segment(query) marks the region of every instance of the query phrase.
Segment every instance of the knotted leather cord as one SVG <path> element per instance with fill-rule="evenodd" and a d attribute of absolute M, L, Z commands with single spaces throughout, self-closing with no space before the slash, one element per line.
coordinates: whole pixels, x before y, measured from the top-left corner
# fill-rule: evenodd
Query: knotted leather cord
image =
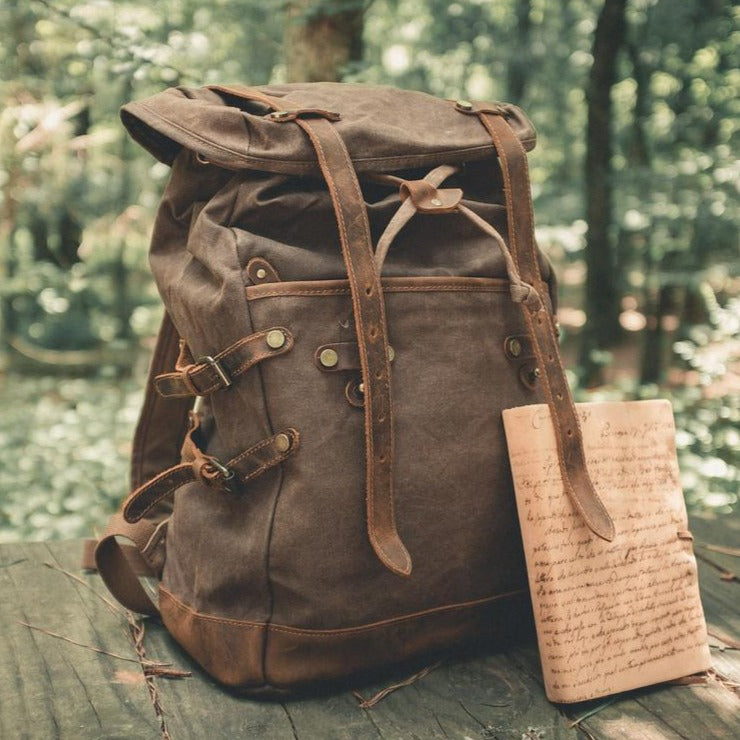
<path fill-rule="evenodd" d="M 522 310 L 535 351 L 555 434 L 562 480 L 565 491 L 591 531 L 608 542 L 615 538 L 614 524 L 595 489 L 588 472 L 580 425 L 561 359 L 553 318 L 546 309 L 540 297 L 547 294 L 547 287 L 541 276 L 536 245 L 526 152 L 518 138 L 506 121 L 502 111 L 491 112 L 491 109 L 473 110 L 490 135 L 498 154 L 503 175 L 510 248 L 523 280 L 533 288 L 538 300 L 533 299 L 522 302 Z"/>
<path fill-rule="evenodd" d="M 389 222 L 379 239 L 376 247 L 374 260 L 378 274 L 382 274 L 382 268 L 390 246 L 397 235 L 406 224 L 418 212 L 411 199 L 407 198 L 402 203 Z M 447 178 L 460 170 L 458 166 L 443 165 L 435 168 L 425 175 L 423 180 L 436 187 L 442 184 Z M 382 182 L 399 186 L 404 183 L 403 179 L 388 175 L 384 175 Z"/>

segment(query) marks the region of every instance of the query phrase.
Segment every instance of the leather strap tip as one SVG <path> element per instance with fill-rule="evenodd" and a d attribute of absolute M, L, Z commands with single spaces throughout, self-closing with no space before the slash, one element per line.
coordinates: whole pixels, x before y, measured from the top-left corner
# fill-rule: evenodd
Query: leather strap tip
<path fill-rule="evenodd" d="M 387 568 L 397 575 L 407 577 L 411 575 L 413 568 L 412 560 L 408 552 L 402 542 L 396 537 L 393 541 L 382 544 L 373 541 L 373 547 L 378 557 Z"/>
<path fill-rule="evenodd" d="M 605 541 L 612 542 L 616 536 L 616 532 L 614 524 L 610 516 L 605 512 L 597 514 L 595 518 L 591 517 L 587 523 L 592 532 Z"/>

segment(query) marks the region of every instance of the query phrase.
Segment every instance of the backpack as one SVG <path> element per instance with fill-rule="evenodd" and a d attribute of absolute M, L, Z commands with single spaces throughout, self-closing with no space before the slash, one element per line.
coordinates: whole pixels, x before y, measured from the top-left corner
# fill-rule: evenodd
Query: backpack
<path fill-rule="evenodd" d="M 152 236 L 151 265 L 166 310 L 155 349 L 132 455 L 132 489 L 97 545 L 94 559 L 110 591 L 129 609 L 160 617 L 178 643 L 221 683 L 255 693 L 293 690 L 377 670 L 497 633 L 528 600 L 525 570 L 501 415 L 502 408 L 548 402 L 554 422 L 563 484 L 590 528 L 608 539 L 609 521 L 588 479 L 578 423 L 559 355 L 554 317 L 556 278 L 535 242 L 526 155 L 535 143 L 535 131 L 523 112 L 513 105 L 450 101 L 386 87 L 332 82 L 258 87 L 174 88 L 122 108 L 122 120 L 133 137 L 171 170 Z M 159 579 L 157 606 L 139 577 L 143 574 Z"/>

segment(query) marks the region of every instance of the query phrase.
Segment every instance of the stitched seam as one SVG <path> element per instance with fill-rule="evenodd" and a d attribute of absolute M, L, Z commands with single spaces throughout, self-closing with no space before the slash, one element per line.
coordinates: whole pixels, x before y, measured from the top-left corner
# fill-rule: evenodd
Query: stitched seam
<path fill-rule="evenodd" d="M 438 283 L 415 285 L 389 285 L 383 286 L 383 293 L 410 292 L 433 292 L 437 291 L 444 292 L 450 291 L 471 292 L 477 291 L 482 292 L 507 292 L 509 288 L 509 281 L 503 278 L 468 278 L 472 280 L 483 280 L 500 281 L 500 284 L 492 284 Z M 247 287 L 247 300 L 257 300 L 264 297 L 318 295 L 347 295 L 351 292 L 349 287 L 321 288 L 291 288 L 289 282 L 285 282 L 271 290 L 254 294 L 252 285 Z"/>
<path fill-rule="evenodd" d="M 513 591 L 489 597 L 453 605 L 436 607 L 408 615 L 404 615 L 360 626 L 327 630 L 294 628 L 286 626 L 210 615 L 199 612 L 182 602 L 164 587 L 160 584 L 160 590 L 170 602 L 180 610 L 190 614 L 195 619 L 226 625 L 241 629 L 260 629 L 265 628 L 269 631 L 300 635 L 313 638 L 321 639 L 372 631 L 395 625 L 404 622 L 481 606 L 525 593 L 523 589 Z"/>
<path fill-rule="evenodd" d="M 450 285 L 444 285 L 424 287 L 407 286 L 384 290 L 384 293 L 407 292 L 433 292 L 437 291 L 444 292 L 497 292 L 504 293 L 508 290 L 504 287 L 473 286 L 467 287 L 462 287 L 452 284 Z M 349 295 L 351 290 L 343 288 L 338 288 L 334 289 L 323 289 L 279 290 L 261 293 L 256 296 L 247 296 L 248 300 L 256 300 L 268 297 L 281 297 L 323 295 Z"/>

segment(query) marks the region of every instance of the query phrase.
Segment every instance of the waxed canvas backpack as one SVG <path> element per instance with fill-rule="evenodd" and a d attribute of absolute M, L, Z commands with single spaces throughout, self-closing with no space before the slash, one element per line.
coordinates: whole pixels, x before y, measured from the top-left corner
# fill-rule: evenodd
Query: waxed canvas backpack
<path fill-rule="evenodd" d="M 261 87 L 176 88 L 124 107 L 121 118 L 133 137 L 172 170 L 154 228 L 150 263 L 166 308 L 134 443 L 131 493 L 96 546 L 97 565 L 111 591 L 129 609 L 160 616 L 172 635 L 206 670 L 225 684 L 256 692 L 293 689 L 380 668 L 496 631 L 506 602 L 527 599 L 525 571 L 501 416 L 502 408 L 546 401 L 555 421 L 563 482 L 584 516 L 598 529 L 600 512 L 593 504 L 577 421 L 559 355 L 553 316 L 554 278 L 534 239 L 526 154 L 535 144 L 535 130 L 515 105 L 447 101 L 414 92 L 364 85 L 317 83 Z M 142 573 L 159 578 L 158 605 L 138 578 Z"/>

